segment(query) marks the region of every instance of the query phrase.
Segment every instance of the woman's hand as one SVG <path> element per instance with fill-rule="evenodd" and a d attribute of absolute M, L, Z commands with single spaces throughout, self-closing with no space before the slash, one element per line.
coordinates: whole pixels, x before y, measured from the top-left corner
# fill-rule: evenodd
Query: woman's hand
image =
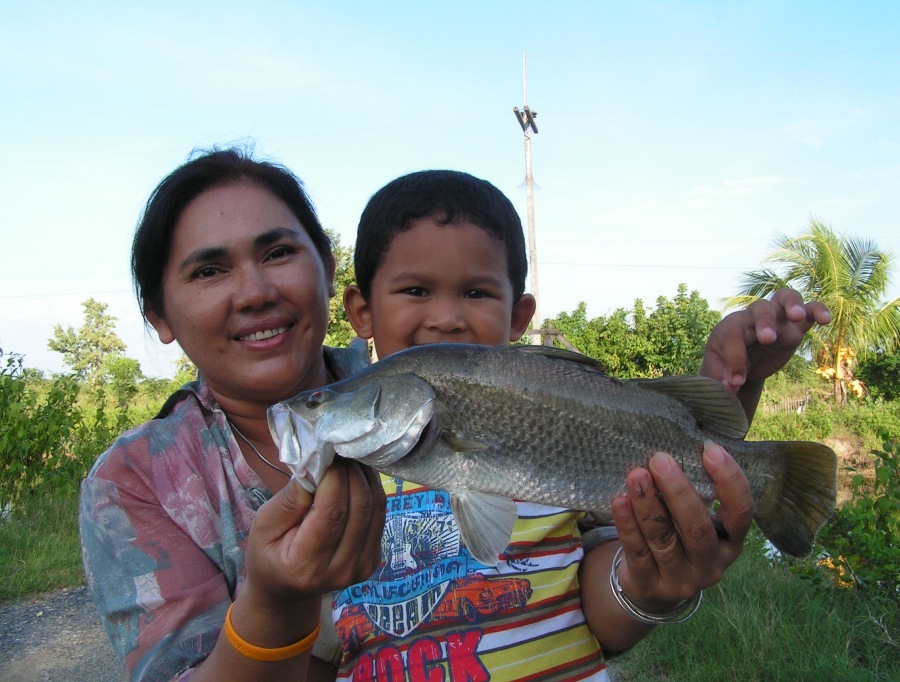
<path fill-rule="evenodd" d="M 370 469 L 350 460 L 336 460 L 324 476 L 314 496 L 307 492 L 294 479 L 260 508 L 251 526 L 246 555 L 246 580 L 232 607 L 232 624 L 239 637 L 257 647 L 271 649 L 291 645 L 310 636 L 320 620 L 322 596 L 368 578 L 379 564 L 381 555 L 380 547 L 386 512 L 385 494 L 378 475 Z M 305 679 L 322 668 L 310 667 L 310 650 L 278 662 L 262 662 L 238 653 L 225 636 L 220 636 L 212 653 L 196 670 L 194 679 L 222 681 L 247 679 L 264 680 Z"/>
<path fill-rule="evenodd" d="M 704 453 L 704 466 L 713 481 L 720 506 L 716 516 L 727 538 L 719 537 L 709 510 L 677 463 L 667 454 L 656 454 L 647 467 L 631 471 L 626 478 L 627 494 L 612 500 L 612 516 L 621 542 L 622 558 L 617 574 L 623 593 L 635 607 L 651 614 L 668 614 L 701 590 L 716 584 L 741 552 L 744 539 L 752 521 L 753 505 L 748 480 L 733 458 L 720 446 L 707 441 Z M 607 654 L 625 650 L 633 646 L 651 631 L 653 626 L 638 621 L 619 605 L 610 588 L 610 576 L 618 543 L 608 542 L 588 551 L 579 571 L 585 617 L 593 633 Z"/>
<path fill-rule="evenodd" d="M 380 547 L 386 512 L 385 494 L 378 475 L 371 469 L 349 460 L 336 459 L 323 478 L 314 495 L 307 492 L 294 479 L 260 509 L 251 527 L 247 558 L 247 586 L 264 594 L 276 603 L 318 596 L 368 578 L 379 564 L 381 556 Z"/>
<path fill-rule="evenodd" d="M 337 459 L 325 475 L 313 496 L 293 480 L 261 507 L 251 526 L 246 557 L 246 580 L 239 599 L 235 603 L 235 618 L 261 642 L 270 641 L 273 634 L 287 642 L 295 641 L 314 628 L 319 617 L 322 596 L 368 578 L 379 564 L 381 557 L 381 541 L 386 512 L 385 494 L 377 473 L 353 461 Z"/>
<path fill-rule="evenodd" d="M 618 573 L 624 593 L 636 606 L 652 613 L 664 613 L 701 590 L 717 583 L 725 571 L 739 556 L 753 517 L 753 505 L 748 479 L 734 460 L 721 446 L 708 441 L 704 453 L 704 466 L 713 480 L 720 506 L 716 515 L 728 538 L 719 537 L 706 503 L 701 499 L 680 467 L 668 454 L 658 453 L 651 460 L 648 469 L 636 469 L 627 476 L 627 495 L 613 500 L 612 509 L 624 554 Z"/>

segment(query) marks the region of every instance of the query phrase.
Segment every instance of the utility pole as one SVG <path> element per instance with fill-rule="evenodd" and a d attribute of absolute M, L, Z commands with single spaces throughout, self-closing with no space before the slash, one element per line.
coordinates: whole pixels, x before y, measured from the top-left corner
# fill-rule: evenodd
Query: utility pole
<path fill-rule="evenodd" d="M 527 200 L 527 212 L 530 274 L 530 288 L 535 300 L 535 311 L 533 320 L 539 327 L 542 323 L 540 315 L 536 247 L 532 169 L 531 156 L 531 131 L 537 134 L 538 130 L 534 120 L 538 113 L 530 110 L 527 104 L 527 55 L 523 53 L 524 104 L 521 112 L 517 106 L 513 108 L 517 121 L 522 129 L 524 136 L 526 175 L 525 179 Z M 532 336 L 534 344 L 538 345 L 542 343 L 542 337 L 539 329 Z"/>

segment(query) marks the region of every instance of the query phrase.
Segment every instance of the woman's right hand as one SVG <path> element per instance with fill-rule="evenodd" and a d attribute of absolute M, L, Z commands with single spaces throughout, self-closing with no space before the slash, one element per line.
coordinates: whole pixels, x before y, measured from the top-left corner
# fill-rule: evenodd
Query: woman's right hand
<path fill-rule="evenodd" d="M 254 618 L 249 611 L 273 620 L 288 620 L 293 630 L 302 621 L 308 621 L 307 633 L 313 628 L 318 617 L 321 596 L 371 577 L 381 560 L 381 541 L 386 513 L 385 493 L 378 474 L 369 468 L 349 460 L 337 459 L 327 472 L 313 496 L 293 479 L 278 493 L 261 507 L 251 526 L 246 559 L 246 580 L 241 597 L 235 605 L 235 621 L 240 617 Z"/>

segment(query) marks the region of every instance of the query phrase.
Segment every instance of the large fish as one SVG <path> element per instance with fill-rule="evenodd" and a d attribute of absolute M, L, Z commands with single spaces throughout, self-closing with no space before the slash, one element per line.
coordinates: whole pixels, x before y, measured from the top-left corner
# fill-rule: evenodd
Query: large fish
<path fill-rule="evenodd" d="M 677 459 L 703 500 L 712 501 L 716 494 L 701 460 L 706 438 L 723 445 L 741 466 L 751 485 L 757 524 L 778 550 L 797 556 L 809 554 L 815 533 L 832 515 L 836 493 L 836 456 L 830 448 L 814 442 L 745 442 L 748 423 L 737 399 L 715 380 L 697 376 L 621 381 L 607 375 L 595 361 L 576 353 L 540 346 L 491 347 L 461 344 L 434 344 L 402 351 L 341 382 L 300 394 L 269 409 L 269 424 L 283 460 L 312 491 L 335 455 L 355 459 L 389 475 L 448 492 L 462 539 L 476 560 L 492 566 L 508 545 L 516 514 L 514 499 L 585 511 L 609 520 L 611 499 L 625 492 L 625 475 L 635 467 L 645 467 L 655 451 L 666 451 Z"/>

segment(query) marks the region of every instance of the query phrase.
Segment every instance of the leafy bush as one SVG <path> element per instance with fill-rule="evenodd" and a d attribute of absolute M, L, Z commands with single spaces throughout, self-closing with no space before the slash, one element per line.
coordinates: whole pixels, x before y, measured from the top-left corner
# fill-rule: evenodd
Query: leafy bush
<path fill-rule="evenodd" d="M 31 390 L 23 377 L 22 355 L 8 354 L 4 363 L 2 350 L 0 350 L 0 424 L 4 424 L 0 436 L 0 509 L 8 509 L 24 496 L 40 490 L 50 490 L 72 486 L 70 455 L 66 448 L 71 434 L 80 416 L 75 404 L 79 391 L 79 386 L 72 377 L 59 377 L 50 382 L 46 391 L 39 393 Z"/>
<path fill-rule="evenodd" d="M 77 493 L 81 481 L 86 475 L 98 455 L 105 450 L 120 433 L 155 414 L 163 400 L 121 406 L 121 396 L 113 389 L 113 399 L 108 399 L 102 387 L 89 391 L 72 376 L 60 376 L 48 381 L 23 368 L 22 355 L 6 354 L 0 351 L 0 438 L 0 511 L 8 511 L 32 496 L 60 493 Z"/>
<path fill-rule="evenodd" d="M 874 462 L 874 476 L 870 478 L 860 473 L 853 467 L 846 467 L 852 474 L 852 496 L 849 502 L 837 510 L 833 519 L 820 533 L 819 542 L 831 559 L 825 565 L 840 583 L 855 586 L 859 589 L 897 596 L 900 589 L 900 545 L 895 541 L 900 535 L 900 443 L 885 442 L 881 451 L 873 451 Z"/>
<path fill-rule="evenodd" d="M 755 418 L 748 437 L 753 440 L 809 440 L 822 441 L 832 436 L 834 432 L 834 414 L 836 410 L 829 403 L 812 403 L 803 412 L 785 411 L 769 415 L 759 412 Z"/>
<path fill-rule="evenodd" d="M 879 353 L 862 362 L 857 371 L 857 375 L 866 385 L 873 398 L 893 401 L 900 398 L 900 353 Z"/>

